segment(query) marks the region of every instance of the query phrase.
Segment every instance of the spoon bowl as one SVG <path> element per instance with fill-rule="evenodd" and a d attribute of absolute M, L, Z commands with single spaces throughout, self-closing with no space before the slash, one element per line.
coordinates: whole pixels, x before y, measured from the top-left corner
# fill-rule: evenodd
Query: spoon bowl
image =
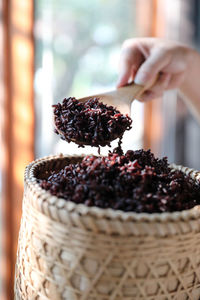
<path fill-rule="evenodd" d="M 96 98 L 101 102 L 102 102 L 107 105 L 110 106 L 116 107 L 120 112 L 120 113 L 125 114 L 130 111 L 130 106 L 133 100 L 136 99 L 140 98 L 144 92 L 144 91 L 148 88 L 141 85 L 138 85 L 134 83 L 132 83 L 125 86 L 109 92 L 89 96 L 78 99 L 78 101 L 84 103 L 89 100 L 92 99 Z M 58 128 L 56 124 L 56 118 L 54 115 L 54 121 L 55 127 L 62 139 L 67 140 L 68 140 L 66 133 Z M 84 142 L 76 140 L 77 139 L 70 138 L 70 141 L 74 142 L 79 145 L 81 146 L 86 145 L 96 146 L 96 145 L 84 141 Z M 121 135 L 115 135 L 117 136 L 112 136 L 112 140 L 104 140 L 101 144 L 100 142 L 99 146 L 104 146 L 110 144 L 110 142 L 116 139 L 121 137 Z"/>
<path fill-rule="evenodd" d="M 56 130 L 60 136 L 61 138 L 62 139 L 66 141 L 68 139 L 64 136 L 66 136 L 65 132 L 64 132 L 57 127 L 56 124 L 55 119 L 55 115 L 54 117 L 54 125 Z M 97 146 L 95 145 L 94 145 L 85 141 L 84 142 L 76 140 L 77 139 L 70 138 L 70 141 L 75 143 L 79 145 L 80 146 L 88 145 L 89 146 Z M 104 140 L 104 142 L 99 146 L 105 146 L 107 145 L 114 140 L 118 138 L 120 138 L 120 136 L 116 136 L 111 140 Z M 89 97 L 88 101 L 90 99 Z"/>

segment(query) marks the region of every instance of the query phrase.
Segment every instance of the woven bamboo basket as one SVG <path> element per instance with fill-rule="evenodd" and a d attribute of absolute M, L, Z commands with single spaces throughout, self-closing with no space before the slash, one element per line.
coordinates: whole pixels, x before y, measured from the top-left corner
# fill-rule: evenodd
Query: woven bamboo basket
<path fill-rule="evenodd" d="M 127 213 L 110 209 L 103 209 L 78 205 L 53 196 L 48 192 L 40 188 L 37 182 L 37 178 L 45 178 L 50 170 L 60 170 L 66 163 L 80 161 L 81 157 L 59 156 L 48 157 L 34 161 L 25 170 L 25 186 L 23 204 L 23 212 L 19 237 L 15 277 L 15 300 L 59 300 L 63 299 L 70 300 L 146 300 L 185 299 L 196 300 L 200 299 L 200 210 L 199 206 L 189 210 L 180 212 L 156 214 L 145 214 Z M 172 165 L 174 169 L 180 169 L 195 179 L 200 180 L 200 173 L 184 167 Z"/>

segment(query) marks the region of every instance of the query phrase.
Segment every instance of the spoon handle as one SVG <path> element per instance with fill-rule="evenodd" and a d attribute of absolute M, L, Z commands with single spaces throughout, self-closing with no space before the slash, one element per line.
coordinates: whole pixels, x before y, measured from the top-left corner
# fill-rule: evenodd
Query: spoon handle
<path fill-rule="evenodd" d="M 130 102 L 131 102 L 135 99 L 136 99 L 141 96 L 146 89 L 145 86 L 139 85 L 134 83 L 134 82 L 122 87 L 117 89 L 116 91 L 118 94 L 118 95 L 122 97 L 125 96 L 127 101 Z"/>

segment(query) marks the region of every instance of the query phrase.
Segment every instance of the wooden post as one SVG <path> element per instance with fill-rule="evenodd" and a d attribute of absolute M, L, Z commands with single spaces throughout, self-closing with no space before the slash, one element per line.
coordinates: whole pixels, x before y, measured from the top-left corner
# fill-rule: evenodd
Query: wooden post
<path fill-rule="evenodd" d="M 0 300 L 9 300 L 13 299 L 13 289 L 14 269 L 17 245 L 18 234 L 21 215 L 21 211 L 23 191 L 23 184 L 24 168 L 30 161 L 34 159 L 34 114 L 33 91 L 34 59 L 33 24 L 34 1 L 20 0 L 2 0 L 1 11 L 1 29 L 4 50 L 1 54 L 1 66 L 3 69 L 0 80 L 0 88 L 2 96 L 0 100 L 2 138 L 0 142 L 1 152 L 2 186 L 2 244 L 1 271 L 2 290 L 0 296 Z"/>
<path fill-rule="evenodd" d="M 147 0 L 142 0 L 137 2 L 137 25 L 139 29 L 139 36 L 151 37 L 155 37 L 164 36 L 165 24 L 163 6 L 164 8 L 162 1 L 157 0 L 153 0 L 145 1 Z M 151 101 L 144 104 L 144 125 L 143 148 L 146 149 L 150 149 L 157 155 L 160 151 L 160 142 L 162 134 L 162 113 L 161 115 L 162 107 L 162 101 L 156 100 Z"/>

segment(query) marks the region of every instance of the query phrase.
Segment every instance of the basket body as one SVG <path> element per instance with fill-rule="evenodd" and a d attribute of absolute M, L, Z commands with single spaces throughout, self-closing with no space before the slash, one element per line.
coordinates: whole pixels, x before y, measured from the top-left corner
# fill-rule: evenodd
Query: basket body
<path fill-rule="evenodd" d="M 190 210 L 181 212 L 148 215 L 144 214 L 126 213 L 118 211 L 98 209 L 74 204 L 50 195 L 47 191 L 42 190 L 36 182 L 36 178 L 43 178 L 47 176 L 48 170 L 59 169 L 69 162 L 79 160 L 80 158 L 57 156 L 52 156 L 32 162 L 26 169 L 22 219 L 19 238 L 15 277 L 15 300 L 62 300 L 131 300 L 135 299 L 146 300 L 187 299 L 196 300 L 200 299 L 200 210 L 198 206 Z M 196 179 L 200 179 L 200 173 L 187 168 L 175 166 Z"/>

